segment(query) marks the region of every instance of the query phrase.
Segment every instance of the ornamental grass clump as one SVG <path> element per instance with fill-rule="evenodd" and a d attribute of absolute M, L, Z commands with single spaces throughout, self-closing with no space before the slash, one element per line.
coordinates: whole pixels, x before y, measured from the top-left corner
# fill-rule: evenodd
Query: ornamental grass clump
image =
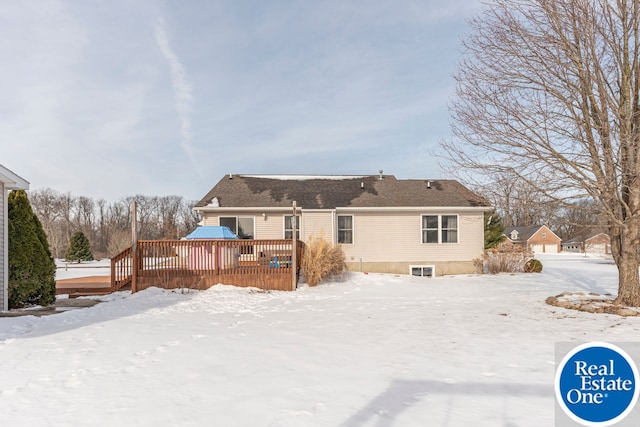
<path fill-rule="evenodd" d="M 312 238 L 307 241 L 301 264 L 301 269 L 307 284 L 310 286 L 315 286 L 319 283 L 333 277 L 342 275 L 346 270 L 345 255 L 340 247 L 332 244 L 321 238 Z"/>
<path fill-rule="evenodd" d="M 505 247 L 486 250 L 483 257 L 483 259 L 478 261 L 482 266 L 483 272 L 491 274 L 504 273 L 524 272 L 527 260 L 531 259 L 531 253 L 520 247 L 515 246 L 513 247 Z"/>

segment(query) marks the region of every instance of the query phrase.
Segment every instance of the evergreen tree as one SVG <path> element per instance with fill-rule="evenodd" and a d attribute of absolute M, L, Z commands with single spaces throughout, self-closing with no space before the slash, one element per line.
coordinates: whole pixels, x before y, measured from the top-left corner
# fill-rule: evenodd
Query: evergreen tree
<path fill-rule="evenodd" d="M 485 249 L 495 248 L 507 237 L 503 235 L 504 227 L 501 217 L 494 212 L 485 212 L 484 217 L 485 224 L 484 231 Z"/>
<path fill-rule="evenodd" d="M 68 261 L 90 261 L 94 259 L 91 251 L 90 244 L 87 238 L 83 232 L 79 231 L 74 233 L 72 237 L 68 248 L 65 255 L 65 259 Z"/>
<path fill-rule="evenodd" d="M 54 302 L 56 293 L 55 276 L 55 264 L 49 249 L 46 236 L 39 220 L 33 212 L 25 191 L 21 190 L 11 191 L 8 199 L 9 277 L 9 308 L 16 308 L 29 304 L 47 305 Z"/>

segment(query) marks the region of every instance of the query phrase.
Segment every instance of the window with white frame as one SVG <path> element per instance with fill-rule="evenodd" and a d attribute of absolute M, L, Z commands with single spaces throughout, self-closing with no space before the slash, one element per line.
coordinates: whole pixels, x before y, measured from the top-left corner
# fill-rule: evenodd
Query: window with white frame
<path fill-rule="evenodd" d="M 411 265 L 410 268 L 410 273 L 412 276 L 425 277 L 434 277 L 435 275 L 435 266 L 431 265 Z"/>
<path fill-rule="evenodd" d="M 284 239 L 292 239 L 293 233 L 293 225 L 292 221 L 293 215 L 285 215 L 284 218 Z M 301 224 L 299 215 L 296 215 L 296 239 L 300 240 L 300 226 Z"/>
<path fill-rule="evenodd" d="M 353 216 L 349 215 L 337 215 L 337 239 L 338 243 L 343 244 L 353 244 Z"/>
<path fill-rule="evenodd" d="M 422 243 L 458 243 L 458 215 L 422 215 Z"/>
<path fill-rule="evenodd" d="M 233 217 L 220 217 L 219 220 L 220 225 L 229 227 L 239 238 L 244 239 L 254 239 L 255 234 L 254 231 L 254 217 Z"/>
<path fill-rule="evenodd" d="M 254 231 L 254 217 L 219 217 L 219 225 L 229 227 L 241 239 L 254 239 L 255 234 Z M 254 249 L 253 245 L 246 245 L 244 246 L 240 246 L 240 254 L 254 254 Z"/>

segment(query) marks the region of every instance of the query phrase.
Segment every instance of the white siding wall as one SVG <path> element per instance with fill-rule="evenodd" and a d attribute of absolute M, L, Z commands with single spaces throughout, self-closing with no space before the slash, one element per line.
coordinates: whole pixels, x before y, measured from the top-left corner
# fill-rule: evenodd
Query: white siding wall
<path fill-rule="evenodd" d="M 421 212 L 383 213 L 349 212 L 353 214 L 354 228 L 354 244 L 342 246 L 349 262 L 401 262 L 470 261 L 481 256 L 483 249 L 484 237 L 483 216 L 482 212 L 474 213 L 457 212 L 452 210 L 438 212 L 430 211 Z M 423 244 L 421 240 L 421 218 L 423 214 L 433 215 L 438 214 L 449 215 L 458 214 L 458 243 L 432 244 Z M 349 214 L 347 211 L 338 214 Z"/>
<path fill-rule="evenodd" d="M 329 242 L 335 242 L 335 228 L 333 215 L 333 211 L 326 211 L 315 210 L 311 211 L 304 211 L 303 214 L 302 225 L 300 239 L 305 241 L 311 238 L 321 238 Z"/>
<path fill-rule="evenodd" d="M 216 213 L 204 212 L 204 219 L 203 224 L 206 226 L 220 226 L 219 217 L 254 217 L 254 223 L 255 239 L 284 239 L 284 213 L 272 213 L 266 212 L 266 217 L 262 215 L 262 211 L 256 211 L 254 212 L 244 212 L 236 213 L 232 212 L 226 213 Z"/>
<path fill-rule="evenodd" d="M 336 242 L 336 215 L 353 215 L 353 244 L 341 244 L 347 262 L 353 265 L 369 264 L 369 271 L 374 271 L 371 264 L 386 264 L 390 267 L 375 267 L 380 271 L 409 272 L 408 264 L 427 265 L 435 264 L 441 266 L 452 263 L 463 263 L 467 272 L 473 268 L 472 259 L 480 258 L 483 252 L 484 236 L 483 213 L 451 210 L 407 211 L 374 212 L 357 210 L 341 210 L 337 212 L 317 210 L 303 211 L 301 229 L 301 240 L 305 241 L 312 237 L 321 237 L 330 242 Z M 422 244 L 421 216 L 426 214 L 431 215 L 458 215 L 458 243 Z M 284 213 L 268 213 L 265 221 L 261 212 L 257 212 L 236 214 L 230 213 L 205 213 L 204 225 L 219 225 L 218 215 L 225 216 L 254 216 L 255 220 L 256 239 L 283 239 Z M 439 266 L 436 273 L 445 273 Z M 449 271 L 464 271 L 453 268 Z"/>
<path fill-rule="evenodd" d="M 284 239 L 284 214 L 278 213 L 266 213 L 266 219 L 260 214 L 256 216 L 256 239 Z"/>
<path fill-rule="evenodd" d="M 0 182 L 0 311 L 8 310 L 8 278 L 6 275 L 8 271 L 8 255 L 4 252 L 8 250 L 7 243 L 7 222 L 6 224 L 7 208 L 6 203 L 7 193 L 5 189 L 4 183 Z"/>

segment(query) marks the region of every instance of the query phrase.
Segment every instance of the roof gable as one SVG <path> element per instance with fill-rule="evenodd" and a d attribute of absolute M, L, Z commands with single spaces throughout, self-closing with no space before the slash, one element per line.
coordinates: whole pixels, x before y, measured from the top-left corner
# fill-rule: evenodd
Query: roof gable
<path fill-rule="evenodd" d="M 216 198 L 220 207 L 290 207 L 294 200 L 299 207 L 306 209 L 331 209 L 343 207 L 489 207 L 488 202 L 454 180 L 399 180 L 391 175 L 380 176 L 376 175 L 362 176 L 277 176 L 227 175 L 218 182 L 195 207 L 206 207 Z"/>
<path fill-rule="evenodd" d="M 527 241 L 533 237 L 537 233 L 542 230 L 545 232 L 549 232 L 554 237 L 559 240 L 561 240 L 558 236 L 545 225 L 533 225 L 535 226 L 521 227 L 515 227 L 513 226 L 505 227 L 503 234 L 507 236 L 509 240 L 514 241 L 511 236 L 515 233 L 518 237 L 517 241 L 520 242 Z"/>
<path fill-rule="evenodd" d="M 5 167 L 0 164 L 0 182 L 4 183 L 6 188 L 12 190 L 29 190 L 29 182 Z"/>
<path fill-rule="evenodd" d="M 517 235 L 518 241 L 526 241 L 538 231 L 541 227 L 537 225 L 533 226 L 525 227 L 517 227 L 513 226 L 505 227 L 503 234 L 507 236 L 512 241 L 512 235 Z"/>

